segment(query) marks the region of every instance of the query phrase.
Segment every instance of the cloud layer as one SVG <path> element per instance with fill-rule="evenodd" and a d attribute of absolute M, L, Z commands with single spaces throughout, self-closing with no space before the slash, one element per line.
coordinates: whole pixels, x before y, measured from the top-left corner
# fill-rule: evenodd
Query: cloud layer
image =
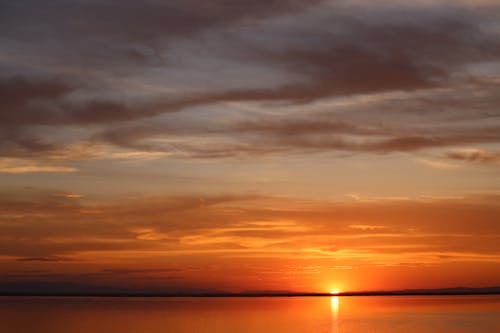
<path fill-rule="evenodd" d="M 139 283 L 187 288 L 218 290 L 222 276 L 229 289 L 241 290 L 260 281 L 259 289 L 293 289 L 310 289 L 338 276 L 360 289 L 368 272 L 377 281 L 401 282 L 418 276 L 425 286 L 445 286 L 447 280 L 481 285 L 498 280 L 500 260 L 498 242 L 500 139 L 500 5 L 492 1 L 351 1 L 337 0 L 207 1 L 50 1 L 0 1 L 0 183 L 0 260 L 5 283 L 61 282 L 68 285 L 86 283 L 128 285 Z M 453 276 L 461 264 L 463 276 Z"/>
<path fill-rule="evenodd" d="M 105 2 L 60 2 L 43 9 L 36 3 L 2 3 L 3 56 L 0 65 L 7 70 L 0 80 L 0 102 L 2 134 L 1 154 L 9 158 L 41 153 L 50 155 L 71 143 L 102 144 L 134 151 L 167 151 L 183 157 L 222 157 L 303 151 L 393 152 L 450 147 L 475 147 L 498 142 L 498 62 L 500 58 L 499 32 L 494 23 L 500 9 L 487 2 L 473 8 L 466 2 L 441 6 L 430 4 L 349 4 L 345 2 L 307 2 L 282 0 L 271 3 L 219 2 L 203 5 L 189 1 L 163 3 L 127 1 L 119 5 Z M 54 127 L 67 134 L 65 140 L 50 134 Z M 74 128 L 84 128 L 76 137 Z M 239 115 L 227 121 L 229 113 Z M 36 40 L 49 40 L 41 46 Z M 464 124 L 465 119 L 475 123 Z"/>
<path fill-rule="evenodd" d="M 499 210 L 497 197 L 473 197 L 462 199 L 432 199 L 408 200 L 380 199 L 351 202 L 308 201 L 289 198 L 277 198 L 249 195 L 223 195 L 210 197 L 166 197 L 120 202 L 110 205 L 91 205 L 80 203 L 80 199 L 45 196 L 10 199 L 4 196 L 0 203 L 2 210 L 0 221 L 3 272 L 7 277 L 14 268 L 27 270 L 42 263 L 49 272 L 26 273 L 15 280 L 41 279 L 48 282 L 57 279 L 73 281 L 75 271 L 86 275 L 87 282 L 104 283 L 117 279 L 128 286 L 135 277 L 147 281 L 161 279 L 156 282 L 167 286 L 169 282 L 161 277 L 174 276 L 187 280 L 186 285 L 196 282 L 200 284 L 199 274 L 217 274 L 222 264 L 225 268 L 227 281 L 234 279 L 241 283 L 240 273 L 250 270 L 254 276 L 283 272 L 292 277 L 297 285 L 312 278 L 307 270 L 286 269 L 291 265 L 317 265 L 315 278 L 334 267 L 347 267 L 358 270 L 380 267 L 439 267 L 447 275 L 445 266 L 460 263 L 464 266 L 473 265 L 500 265 L 498 246 L 500 232 L 497 221 Z M 277 260 L 281 262 L 272 269 L 268 264 Z M 279 280 L 276 275 L 271 282 Z"/>

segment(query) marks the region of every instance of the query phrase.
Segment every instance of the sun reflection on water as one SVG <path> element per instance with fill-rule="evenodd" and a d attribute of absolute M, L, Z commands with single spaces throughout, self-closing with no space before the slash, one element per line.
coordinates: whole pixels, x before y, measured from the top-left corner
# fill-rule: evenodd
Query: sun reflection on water
<path fill-rule="evenodd" d="M 339 321 L 338 317 L 340 302 L 339 296 L 331 296 L 330 299 L 330 308 L 332 316 L 332 321 L 331 332 L 334 333 L 338 333 L 339 331 Z"/>

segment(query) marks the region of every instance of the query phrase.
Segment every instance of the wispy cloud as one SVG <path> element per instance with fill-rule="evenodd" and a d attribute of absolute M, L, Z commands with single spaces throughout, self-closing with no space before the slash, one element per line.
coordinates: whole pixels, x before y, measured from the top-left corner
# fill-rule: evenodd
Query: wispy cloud
<path fill-rule="evenodd" d="M 80 194 L 73 193 L 57 192 L 52 194 L 52 197 L 58 198 L 71 199 L 79 199 L 84 197 L 84 195 Z"/>
<path fill-rule="evenodd" d="M 56 257 L 24 257 L 20 258 L 17 258 L 16 261 L 23 262 L 56 262 L 60 261 L 60 259 Z"/>
<path fill-rule="evenodd" d="M 449 152 L 446 156 L 453 160 L 467 162 L 478 163 L 491 164 L 496 165 L 500 164 L 500 153 L 498 152 L 484 150 L 478 149 L 465 149 L 460 151 Z"/>
<path fill-rule="evenodd" d="M 460 168 L 460 165 L 455 164 L 447 162 L 441 160 L 437 160 L 422 158 L 418 158 L 417 161 L 418 163 L 431 167 L 441 169 L 455 169 Z"/>
<path fill-rule="evenodd" d="M 78 172 L 78 169 L 74 167 L 60 165 L 46 164 L 37 161 L 31 160 L 11 158 L 0 158 L 0 173 L 22 174 L 27 173 L 71 173 Z"/>

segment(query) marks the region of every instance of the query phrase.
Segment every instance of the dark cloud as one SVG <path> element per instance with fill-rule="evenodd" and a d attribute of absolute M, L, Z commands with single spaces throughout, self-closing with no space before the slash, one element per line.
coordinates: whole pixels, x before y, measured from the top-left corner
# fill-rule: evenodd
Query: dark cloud
<path fill-rule="evenodd" d="M 9 110 L 1 113 L 2 118 L 2 122 L 11 122 L 15 123 L 17 114 L 15 114 L 31 103 L 38 103 L 42 104 L 46 101 L 51 101 L 59 98 L 74 90 L 72 86 L 56 79 L 41 79 L 29 80 L 22 76 L 15 76 L 0 79 L 0 106 L 2 110 Z"/>
<path fill-rule="evenodd" d="M 164 268 L 160 269 L 105 269 L 101 272 L 106 273 L 121 275 L 137 274 L 152 273 L 166 273 L 179 272 L 183 271 L 183 269 L 175 268 Z"/>
<path fill-rule="evenodd" d="M 304 10 L 320 1 L 277 0 L 267 1 L 254 1 L 250 4 L 246 1 L 214 1 L 207 3 L 189 0 L 163 2 L 154 0 L 142 1 L 127 0 L 118 2 L 110 1 L 63 1 L 57 0 L 47 5 L 32 1 L 15 2 L 3 1 L 0 5 L 0 28 L 3 37 L 23 45 L 37 43 L 38 50 L 46 56 L 52 56 L 76 64 L 83 59 L 84 65 L 91 65 L 103 68 L 121 63 L 132 65 L 156 65 L 165 63 L 164 44 L 174 38 L 192 38 L 197 34 L 212 29 L 250 24 L 254 24 L 260 20 L 277 15 Z"/>
<path fill-rule="evenodd" d="M 22 76 L 0 78 L 0 119 L 3 127 L 20 127 L 24 125 L 61 125 L 102 123 L 122 121 L 149 116 L 143 112 L 144 106 L 139 107 L 129 106 L 119 102 L 92 99 L 81 101 L 72 101 L 68 98 L 70 94 L 85 88 L 82 84 L 77 85 L 67 83 L 61 78 L 44 79 L 38 78 L 30 78 Z M 152 106 L 148 106 L 150 116 L 155 115 L 158 111 Z M 176 109 L 175 104 L 171 107 Z"/>
<path fill-rule="evenodd" d="M 23 126 L 27 125 L 41 123 L 47 123 L 58 124 L 57 115 L 47 110 L 46 103 L 52 103 L 58 100 L 74 90 L 72 86 L 60 81 L 56 79 L 42 79 L 30 80 L 21 76 L 13 76 L 15 77 L 0 78 L 0 121 L 1 137 L 0 150 L 3 155 L 13 155 L 22 154 L 25 152 L 54 150 L 55 145 L 47 142 L 33 134 Z"/>
<path fill-rule="evenodd" d="M 15 3 L 2 1 L 3 24 L 6 29 L 4 33 L 8 35 L 17 32 L 33 32 L 34 28 L 45 27 L 44 31 L 38 32 L 65 35 L 77 32 L 83 35 L 87 34 L 96 38 L 102 35 L 106 37 L 118 37 L 140 41 L 165 38 L 174 35 L 183 35 L 221 25 L 230 25 L 236 22 L 262 18 L 300 10 L 315 4 L 320 1 L 307 2 L 294 0 L 255 1 L 252 5 L 245 1 L 216 1 L 208 3 L 200 3 L 194 0 L 161 2 L 161 1 L 150 0 L 146 1 L 124 1 L 117 3 L 110 1 L 74 1 L 69 3 L 65 1 L 54 1 L 48 6 L 43 6 L 35 1 L 26 1 Z"/>
<path fill-rule="evenodd" d="M 100 76 L 86 76 L 86 71 L 78 69 L 71 74 L 54 70 L 41 60 L 39 66 L 24 66 L 7 57 L 2 66 L 12 66 L 0 80 L 0 155 L 6 157 L 45 158 L 59 154 L 71 143 L 93 145 L 106 144 L 132 150 L 166 152 L 185 157 L 217 158 L 250 156 L 293 151 L 304 152 L 331 151 L 384 153 L 498 142 L 498 126 L 479 124 L 474 128 L 466 128 L 461 124 L 446 124 L 445 120 L 483 120 L 497 117 L 498 84 L 471 70 L 474 66 L 497 62 L 500 58 L 500 45 L 497 32 L 487 27 L 492 17 L 466 6 L 373 6 L 373 13 L 363 13 L 345 4 L 283 0 L 270 2 L 218 1 L 205 5 L 194 1 L 146 2 L 71 2 L 57 1 L 48 6 L 30 2 L 1 2 L 2 18 L 0 26 L 10 55 L 17 55 L 32 47 L 70 68 L 76 68 L 70 53 L 77 53 L 81 66 L 99 70 Z M 149 85 L 162 85 L 140 60 L 144 57 L 158 59 L 171 56 L 177 59 L 169 64 L 158 64 L 166 77 L 175 70 L 188 75 L 190 66 L 195 69 L 206 60 L 209 72 L 214 73 L 227 66 L 228 71 L 211 77 L 215 87 L 200 89 L 195 77 L 187 80 L 194 88 L 172 94 L 150 93 Z M 227 102 L 258 103 L 261 108 L 302 108 L 300 117 L 277 112 L 271 117 L 240 110 L 241 120 L 204 122 L 216 108 Z M 331 115 L 309 111 L 318 100 L 354 98 L 361 95 L 378 96 L 389 93 L 403 93 L 407 95 L 347 109 L 333 105 Z M 285 76 L 286 80 L 269 84 L 257 77 L 241 75 L 241 68 L 247 66 L 268 72 L 270 76 Z M 56 126 L 61 133 L 86 126 L 86 131 L 68 142 L 55 136 L 49 129 Z M 121 77 L 141 82 L 139 91 L 122 90 Z M 187 139 L 159 144 L 152 139 L 173 134 Z M 174 113 L 197 110 L 201 120 L 196 122 L 192 116 Z M 133 65 L 122 65 L 119 55 L 136 59 Z M 188 52 L 187 44 L 202 49 L 204 53 Z M 236 76 L 243 83 L 234 88 L 229 82 Z M 114 72 L 115 66 L 134 72 Z M 33 41 L 45 39 L 51 41 L 42 45 Z M 425 126 L 434 119 L 438 121 L 434 126 Z M 494 13 L 500 10 L 494 6 L 488 9 Z M 201 78 L 207 76 L 200 70 L 197 74 Z M 424 114 L 430 119 L 415 118 Z"/>
<path fill-rule="evenodd" d="M 361 123 L 349 121 L 347 117 L 318 113 L 313 119 L 303 116 L 261 116 L 256 119 L 239 121 L 231 123 L 204 125 L 193 124 L 178 128 L 168 125 L 155 124 L 139 126 L 111 127 L 94 138 L 99 142 L 103 142 L 125 148 L 149 151 L 167 152 L 182 157 L 215 158 L 256 156 L 270 154 L 335 151 L 361 153 L 413 152 L 426 149 L 455 146 L 494 143 L 500 141 L 500 127 L 494 124 L 470 126 L 466 124 L 431 124 L 425 127 L 410 123 L 400 124 L 384 124 L 377 121 L 377 115 Z M 169 135 L 188 138 L 188 140 L 173 140 L 159 144 L 153 140 Z M 200 139 L 208 135 L 218 139 L 213 141 Z M 376 107 L 369 106 L 366 112 L 376 112 Z"/>
<path fill-rule="evenodd" d="M 24 258 L 20 258 L 16 259 L 16 261 L 25 262 L 54 262 L 61 261 L 57 258 L 51 257 L 22 257 Z"/>
<path fill-rule="evenodd" d="M 396 90 L 413 90 L 447 85 L 455 72 L 463 70 L 462 66 L 479 62 L 499 60 L 500 54 L 500 44 L 496 35 L 481 31 L 479 24 L 472 13 L 466 11 L 450 12 L 436 10 L 427 12 L 412 8 L 392 11 L 391 16 L 378 18 L 356 17 L 351 13 L 331 11 L 312 25 L 306 27 L 288 26 L 280 32 L 267 31 L 271 36 L 279 41 L 287 41 L 293 33 L 292 42 L 276 43 L 279 47 L 264 44 L 252 45 L 242 45 L 235 50 L 241 50 L 246 61 L 255 61 L 270 68 L 278 68 L 303 76 L 302 82 L 296 82 L 272 88 L 232 90 L 206 97 L 207 102 L 228 101 L 288 101 L 298 103 L 304 103 L 321 98 Z M 418 21 L 408 19 L 413 15 L 421 14 L 425 19 Z"/>

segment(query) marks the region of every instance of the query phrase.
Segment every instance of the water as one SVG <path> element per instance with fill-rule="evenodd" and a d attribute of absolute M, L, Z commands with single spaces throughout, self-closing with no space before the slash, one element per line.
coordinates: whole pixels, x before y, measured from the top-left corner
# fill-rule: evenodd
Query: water
<path fill-rule="evenodd" d="M 430 332 L 500 332 L 500 296 L 400 296 L 396 297 L 286 297 L 264 298 L 84 298 L 0 297 L 0 332 L 18 333 L 106 333 L 219 332 L 223 333 L 268 332 L 306 333 L 383 332 L 425 333 Z"/>

